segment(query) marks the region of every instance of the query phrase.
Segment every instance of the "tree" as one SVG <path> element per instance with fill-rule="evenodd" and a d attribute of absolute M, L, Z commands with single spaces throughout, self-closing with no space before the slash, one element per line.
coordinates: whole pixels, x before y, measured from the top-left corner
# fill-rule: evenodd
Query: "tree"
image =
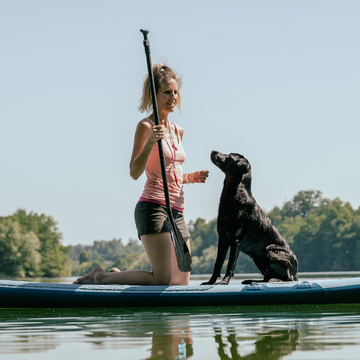
<path fill-rule="evenodd" d="M 125 246 L 123 244 L 121 239 L 114 239 L 109 241 L 102 240 L 100 241 L 94 241 L 92 245 L 79 245 L 71 246 L 69 250 L 69 254 L 74 263 L 79 262 L 81 265 L 74 265 L 72 269 L 72 275 L 77 276 L 88 272 L 97 266 L 102 266 L 104 270 L 108 270 L 112 267 L 116 267 L 123 271 L 137 268 L 144 269 L 150 269 L 150 266 L 147 260 L 143 247 L 139 241 L 131 238 Z"/>
<path fill-rule="evenodd" d="M 289 217 L 297 217 L 295 216 L 307 217 L 310 213 L 315 211 L 322 205 L 327 202 L 327 199 L 322 199 L 322 191 L 307 190 L 309 191 L 299 191 L 290 202 L 285 203 L 282 210 L 284 216 Z"/>
<path fill-rule="evenodd" d="M 102 255 L 97 255 L 94 260 L 93 263 L 93 267 L 95 267 L 102 266 L 100 267 L 104 268 L 106 267 L 105 260 Z"/>
<path fill-rule="evenodd" d="M 112 267 L 116 267 L 121 270 L 128 270 L 132 267 L 132 263 L 136 261 L 137 256 L 141 256 L 142 255 L 130 254 L 125 254 L 125 255 L 117 257 L 112 265 Z M 144 253 L 143 253 L 144 255 L 146 254 Z"/>
<path fill-rule="evenodd" d="M 85 250 L 82 250 L 79 256 L 79 263 L 81 264 L 85 262 L 88 262 L 92 260 L 92 256 L 90 252 Z"/>
<path fill-rule="evenodd" d="M 332 200 L 323 198 L 320 191 L 301 191 L 289 202 L 285 203 L 282 209 L 275 207 L 268 215 L 291 246 L 298 259 L 300 271 L 341 271 L 360 270 L 360 261 L 358 260 L 360 253 L 360 209 L 354 210 L 349 203 L 344 203 L 338 198 Z"/>
<path fill-rule="evenodd" d="M 31 232 L 35 233 L 40 242 L 40 247 L 39 252 L 41 259 L 38 270 L 36 272 L 36 276 L 54 277 L 57 276 L 70 276 L 72 265 L 67 254 L 68 248 L 63 246 L 61 243 L 62 235 L 58 230 L 57 223 L 51 216 L 47 216 L 44 214 L 39 215 L 33 212 L 27 214 L 25 210 L 20 209 L 8 218 L 20 224 L 20 231 L 24 234 Z"/>
<path fill-rule="evenodd" d="M 217 246 L 218 241 L 218 237 L 216 225 L 216 219 L 206 223 L 205 219 L 199 218 L 194 222 L 190 222 L 188 226 L 191 236 L 191 243 L 192 255 L 197 256 L 203 256 L 203 251 L 211 246 Z"/>
<path fill-rule="evenodd" d="M 39 251 L 40 247 L 40 241 L 33 231 L 24 234 L 21 232 L 19 223 L 7 218 L 0 218 L 0 273 L 5 275 L 21 277 L 29 276 L 33 276 L 37 273 L 41 259 Z"/>

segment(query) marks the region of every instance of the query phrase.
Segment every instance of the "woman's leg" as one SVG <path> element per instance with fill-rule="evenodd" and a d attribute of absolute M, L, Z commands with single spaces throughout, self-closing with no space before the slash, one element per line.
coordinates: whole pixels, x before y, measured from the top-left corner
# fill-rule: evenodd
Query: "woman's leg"
<path fill-rule="evenodd" d="M 172 246 L 172 280 L 171 285 L 187 285 L 189 284 L 190 276 L 190 272 L 181 272 L 178 267 L 174 246 Z M 187 239 L 184 239 L 187 245 L 190 252 L 191 254 L 190 243 L 189 238 L 185 238 Z"/>
<path fill-rule="evenodd" d="M 166 233 L 143 235 L 141 239 L 149 261 L 152 271 L 140 270 L 135 270 L 116 272 L 106 273 L 100 266 L 94 269 L 89 273 L 79 278 L 72 283 L 79 284 L 85 283 L 92 284 L 116 284 L 139 285 L 170 285 L 172 278 L 172 250 L 173 246 L 171 242 L 170 233 L 166 232 Z"/>

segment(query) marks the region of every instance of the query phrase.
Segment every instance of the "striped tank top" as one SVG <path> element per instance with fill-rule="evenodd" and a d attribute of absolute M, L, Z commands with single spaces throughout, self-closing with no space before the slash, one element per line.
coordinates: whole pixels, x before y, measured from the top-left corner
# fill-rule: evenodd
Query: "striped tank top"
<path fill-rule="evenodd" d="M 184 207 L 183 184 L 183 179 L 182 164 L 185 160 L 186 155 L 182 145 L 179 131 L 176 124 L 169 122 L 170 129 L 172 125 L 175 129 L 175 135 L 173 131 L 171 131 L 162 142 L 167 179 L 169 191 L 170 203 L 172 208 L 179 211 L 183 211 Z M 145 173 L 147 178 L 140 201 L 148 201 L 164 205 L 166 205 L 159 155 L 158 144 L 156 143 L 153 148 L 145 169 Z M 152 126 L 155 124 L 150 119 L 145 118 Z"/>

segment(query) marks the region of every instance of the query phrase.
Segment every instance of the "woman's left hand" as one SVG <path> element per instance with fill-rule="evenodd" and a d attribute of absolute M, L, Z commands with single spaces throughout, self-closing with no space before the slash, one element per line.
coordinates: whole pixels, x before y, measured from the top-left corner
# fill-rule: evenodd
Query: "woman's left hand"
<path fill-rule="evenodd" d="M 203 170 L 199 171 L 197 171 L 189 174 L 188 178 L 191 183 L 205 183 L 206 180 L 209 175 L 209 171 Z"/>

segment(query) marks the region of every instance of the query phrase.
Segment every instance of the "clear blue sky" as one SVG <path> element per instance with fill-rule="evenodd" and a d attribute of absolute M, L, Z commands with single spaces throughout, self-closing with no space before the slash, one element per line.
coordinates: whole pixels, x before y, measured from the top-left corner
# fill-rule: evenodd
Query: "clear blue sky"
<path fill-rule="evenodd" d="M 137 111 L 146 64 L 140 28 L 148 28 L 153 62 L 165 61 L 183 75 L 183 111 L 173 114 L 171 120 L 180 124 L 185 130 L 184 145 L 187 155 L 183 168 L 186 173 L 206 168 L 211 172 L 207 184 L 186 186 L 186 221 L 195 220 L 200 217 L 210 220 L 215 218 L 224 175 L 209 161 L 211 150 L 241 153 L 251 161 L 253 172 L 253 193 L 260 206 L 267 211 L 288 201 L 300 190 L 321 190 L 325 197 L 342 199 L 358 209 L 360 203 L 359 137 L 360 131 L 360 45 L 360 1 L 279 0 L 271 1 L 166 1 L 0 0 L 0 216 L 7 216 L 20 208 L 52 216 L 58 221 L 64 244 L 91 244 L 94 240 L 122 238 L 125 244 L 130 237 L 136 238 L 133 209 L 143 189 L 144 175 L 136 182 L 129 177 L 129 162 L 136 123 L 144 116 Z"/>

